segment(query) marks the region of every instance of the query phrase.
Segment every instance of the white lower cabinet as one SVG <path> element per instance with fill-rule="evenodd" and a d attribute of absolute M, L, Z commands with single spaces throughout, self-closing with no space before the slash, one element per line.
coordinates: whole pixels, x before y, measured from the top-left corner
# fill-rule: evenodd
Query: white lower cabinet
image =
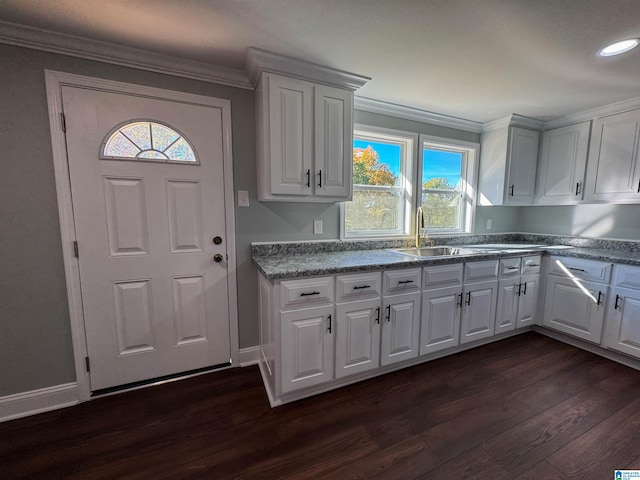
<path fill-rule="evenodd" d="M 420 303 L 420 292 L 391 296 L 383 298 L 383 313 L 381 339 L 381 365 L 383 366 L 417 357 L 419 352 Z"/>
<path fill-rule="evenodd" d="M 624 265 L 615 265 L 614 270 L 614 286 L 608 306 L 602 344 L 606 347 L 635 357 L 640 359 L 640 267 L 636 267 Z"/>
<path fill-rule="evenodd" d="M 541 257 L 536 255 L 519 258 L 510 258 L 499 261 L 501 266 L 499 283 L 495 327 L 494 334 L 511 331 L 515 329 L 535 324 L 537 319 L 540 271 Z"/>
<path fill-rule="evenodd" d="M 422 355 L 435 352 L 459 345 L 460 320 L 462 297 L 462 285 L 432 289 L 422 292 L 422 303 L 420 353 Z"/>
<path fill-rule="evenodd" d="M 465 284 L 463 292 L 463 303 L 462 318 L 460 332 L 460 343 L 463 344 L 493 336 L 497 301 L 498 283 L 497 279 L 473 284 Z"/>
<path fill-rule="evenodd" d="M 518 300 L 518 305 L 516 321 L 516 328 L 519 328 L 536 324 L 538 317 L 539 293 L 540 275 L 536 274 L 537 275 L 521 276 L 520 293 Z"/>
<path fill-rule="evenodd" d="M 336 332 L 335 373 L 337 379 L 351 374 L 358 373 L 379 367 L 380 363 L 381 299 L 377 299 L 359 301 L 342 304 L 338 304 L 336 308 Z"/>
<path fill-rule="evenodd" d="M 319 384 L 332 379 L 334 367 L 334 343 L 333 339 L 335 326 L 334 311 L 334 305 L 282 312 L 281 317 L 281 344 L 282 392 L 286 393 L 294 390 Z"/>

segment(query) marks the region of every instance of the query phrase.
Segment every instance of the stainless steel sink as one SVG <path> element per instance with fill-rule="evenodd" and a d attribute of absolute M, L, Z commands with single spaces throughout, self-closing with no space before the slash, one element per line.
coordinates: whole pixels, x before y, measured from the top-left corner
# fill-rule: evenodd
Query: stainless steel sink
<path fill-rule="evenodd" d="M 447 256 L 468 254 L 473 253 L 471 250 L 457 247 L 424 247 L 420 248 L 407 248 L 393 249 L 393 251 L 407 255 L 418 257 L 428 257 Z"/>

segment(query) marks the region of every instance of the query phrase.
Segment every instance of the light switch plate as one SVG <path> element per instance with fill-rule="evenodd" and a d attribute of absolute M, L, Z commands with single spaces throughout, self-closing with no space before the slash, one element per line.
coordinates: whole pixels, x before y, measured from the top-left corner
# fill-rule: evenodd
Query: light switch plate
<path fill-rule="evenodd" d="M 318 235 L 323 233 L 323 224 L 322 220 L 314 220 L 314 234 Z"/>
<path fill-rule="evenodd" d="M 238 190 L 238 206 L 241 207 L 249 207 L 249 198 L 248 191 L 244 190 Z"/>

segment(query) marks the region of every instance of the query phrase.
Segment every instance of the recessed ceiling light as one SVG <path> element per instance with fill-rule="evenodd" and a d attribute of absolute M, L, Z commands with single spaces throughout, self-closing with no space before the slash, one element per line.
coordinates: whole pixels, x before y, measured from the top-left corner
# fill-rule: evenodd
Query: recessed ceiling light
<path fill-rule="evenodd" d="M 636 47 L 640 43 L 639 39 L 634 38 L 621 41 L 609 45 L 598 52 L 598 56 L 611 56 L 618 55 L 622 53 L 626 52 Z"/>

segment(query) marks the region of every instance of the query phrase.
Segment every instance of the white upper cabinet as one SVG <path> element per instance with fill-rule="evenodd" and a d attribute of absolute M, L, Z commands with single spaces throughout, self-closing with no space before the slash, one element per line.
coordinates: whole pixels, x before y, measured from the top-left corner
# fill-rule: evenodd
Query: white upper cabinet
<path fill-rule="evenodd" d="M 480 205 L 529 205 L 533 204 L 536 175 L 539 137 L 539 132 L 533 129 L 541 126 L 542 122 L 531 121 L 531 128 L 522 128 L 513 124 L 514 115 L 505 121 L 504 119 L 488 124 L 481 136 L 481 156 L 479 174 L 479 194 L 478 201 Z"/>
<path fill-rule="evenodd" d="M 542 135 L 540 156 L 539 161 L 535 203 L 546 205 L 561 205 L 578 203 L 583 200 L 585 169 L 586 169 L 591 121 L 585 122 L 545 131 Z"/>
<path fill-rule="evenodd" d="M 591 139 L 585 195 L 586 202 L 627 203 L 640 203 L 640 156 L 639 152 L 640 120 L 640 109 L 599 118 L 594 121 Z"/>
<path fill-rule="evenodd" d="M 258 200 L 266 201 L 313 202 L 334 202 L 350 200 L 352 193 L 353 105 L 354 91 L 368 81 L 368 78 L 255 49 L 250 49 L 247 66 L 248 73 L 256 86 L 256 111 Z"/>

